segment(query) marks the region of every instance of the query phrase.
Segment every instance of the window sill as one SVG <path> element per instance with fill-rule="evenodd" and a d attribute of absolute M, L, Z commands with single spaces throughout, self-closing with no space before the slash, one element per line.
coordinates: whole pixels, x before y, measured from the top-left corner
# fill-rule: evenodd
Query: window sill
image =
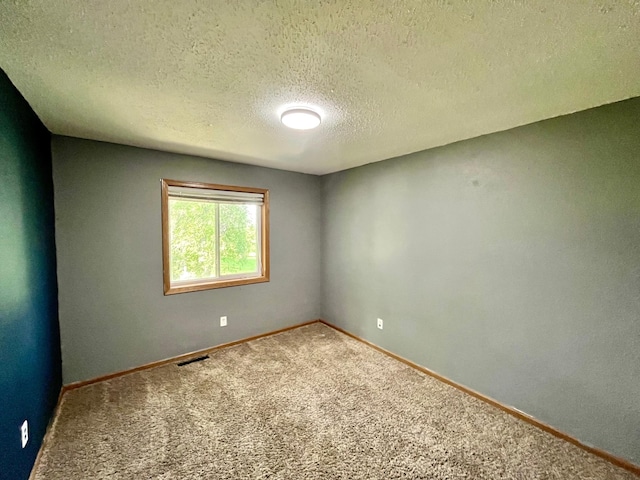
<path fill-rule="evenodd" d="M 169 295 L 192 292 L 199 291 L 245 285 L 259 283 L 269 282 L 269 276 L 260 276 L 257 277 L 234 279 L 206 282 L 195 282 L 191 284 L 168 285 L 164 285 L 164 296 Z"/>

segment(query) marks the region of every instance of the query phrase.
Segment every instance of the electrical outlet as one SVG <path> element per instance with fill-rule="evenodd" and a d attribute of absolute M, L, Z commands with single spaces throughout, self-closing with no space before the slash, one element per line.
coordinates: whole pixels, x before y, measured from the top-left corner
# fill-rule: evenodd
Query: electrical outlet
<path fill-rule="evenodd" d="M 221 316 L 220 319 L 220 326 L 223 327 L 227 326 L 227 316 Z"/>
<path fill-rule="evenodd" d="M 22 447 L 23 449 L 27 445 L 29 436 L 28 429 L 28 423 L 26 419 L 21 426 L 20 428 L 21 434 L 21 441 Z"/>
<path fill-rule="evenodd" d="M 382 330 L 383 328 L 383 319 L 379 318 L 377 320 L 377 328 Z"/>

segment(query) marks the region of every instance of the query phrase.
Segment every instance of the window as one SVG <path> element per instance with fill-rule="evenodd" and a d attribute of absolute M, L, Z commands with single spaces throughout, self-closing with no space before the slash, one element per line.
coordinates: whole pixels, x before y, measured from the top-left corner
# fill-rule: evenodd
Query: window
<path fill-rule="evenodd" d="M 269 281 L 269 228 L 268 224 L 269 204 L 269 191 L 263 189 L 178 181 L 162 179 L 163 282 L 165 295 Z"/>

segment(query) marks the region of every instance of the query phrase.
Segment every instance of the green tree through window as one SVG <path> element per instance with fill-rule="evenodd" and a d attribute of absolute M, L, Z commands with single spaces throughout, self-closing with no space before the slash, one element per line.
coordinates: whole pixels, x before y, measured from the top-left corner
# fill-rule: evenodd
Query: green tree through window
<path fill-rule="evenodd" d="M 257 258 L 258 253 L 256 239 L 256 207 L 252 205 L 220 204 L 220 258 L 220 273 L 223 275 L 257 271 Z"/>
<path fill-rule="evenodd" d="M 170 199 L 171 271 L 171 280 L 179 280 L 193 278 L 216 277 L 216 204 L 209 202 Z"/>

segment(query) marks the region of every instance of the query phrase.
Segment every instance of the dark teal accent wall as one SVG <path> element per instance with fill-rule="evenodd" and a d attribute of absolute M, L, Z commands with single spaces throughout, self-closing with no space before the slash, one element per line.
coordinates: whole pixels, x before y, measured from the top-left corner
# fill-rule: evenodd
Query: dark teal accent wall
<path fill-rule="evenodd" d="M 27 480 L 61 388 L 61 361 L 57 307 L 57 295 L 50 134 L 4 73 L 0 70 L 0 479 Z M 21 448 L 19 427 L 26 418 L 29 422 L 30 436 L 27 447 Z"/>

